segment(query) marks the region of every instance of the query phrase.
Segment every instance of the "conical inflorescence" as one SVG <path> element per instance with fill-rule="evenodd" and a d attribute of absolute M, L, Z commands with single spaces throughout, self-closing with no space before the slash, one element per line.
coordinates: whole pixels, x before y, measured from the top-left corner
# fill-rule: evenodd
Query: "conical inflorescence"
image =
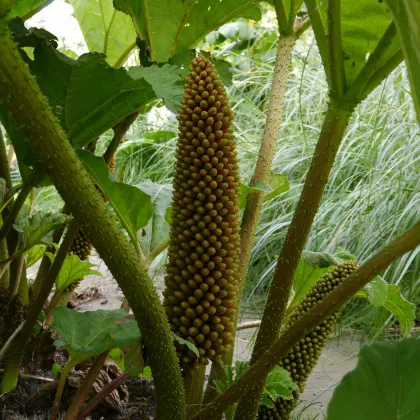
<path fill-rule="evenodd" d="M 329 339 L 338 318 L 338 311 L 328 317 L 318 326 L 298 342 L 288 354 L 279 364 L 289 372 L 294 382 L 299 386 L 299 390 L 293 393 L 294 398 L 290 400 L 286 400 L 282 398 L 278 398 L 275 403 L 276 408 L 269 408 L 261 404 L 258 415 L 258 420 L 286 420 L 290 419 L 290 415 L 297 403 L 301 392 L 303 392 L 307 379 L 314 368 L 321 354 L 323 348 Z M 285 329 L 292 327 L 297 320 L 314 306 L 330 292 L 347 278 L 357 267 L 357 263 L 350 260 L 336 266 L 325 274 L 318 280 L 298 306 L 291 314 L 289 319 L 285 326 Z"/>
<path fill-rule="evenodd" d="M 231 130 L 232 112 L 228 104 L 227 94 L 213 64 L 206 58 L 200 55 L 192 60 L 179 116 L 179 139 L 177 145 L 169 252 L 164 303 L 169 322 L 174 333 L 194 344 L 200 353 L 199 362 L 207 364 L 209 360 L 220 364 L 220 357 L 231 344 L 232 319 L 235 309 L 235 287 L 238 264 L 239 233 L 238 216 L 238 192 L 239 188 L 238 165 L 234 139 Z M 195 354 L 184 346 L 179 346 L 178 355 L 182 363 L 187 364 L 198 361 Z"/>

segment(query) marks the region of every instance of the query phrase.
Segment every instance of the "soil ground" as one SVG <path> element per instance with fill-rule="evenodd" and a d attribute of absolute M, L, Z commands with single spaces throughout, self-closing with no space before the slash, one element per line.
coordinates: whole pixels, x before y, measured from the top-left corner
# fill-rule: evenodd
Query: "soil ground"
<path fill-rule="evenodd" d="M 323 418 L 335 388 L 340 382 L 344 375 L 355 367 L 357 363 L 357 355 L 360 348 L 360 338 L 356 336 L 344 335 L 338 339 L 334 339 L 326 346 L 316 367 L 308 380 L 305 392 L 301 396 L 302 401 L 297 408 L 297 418 L 306 419 Z M 117 309 L 121 307 L 123 294 L 102 260 L 95 253 L 89 260 L 97 266 L 97 270 L 101 272 L 103 276 L 87 276 L 80 284 L 76 291 L 78 295 L 76 309 L 80 311 L 88 311 L 100 309 Z M 132 383 L 130 387 L 130 401 L 123 415 L 106 414 L 96 413 L 92 419 L 152 419 L 150 412 L 141 401 L 145 396 L 152 404 L 150 392 L 151 384 Z M 252 339 L 256 330 L 249 329 L 238 332 L 235 355 L 235 360 L 248 360 L 250 355 Z M 45 418 L 42 414 L 22 417 L 6 412 L 0 420 L 35 419 Z M 245 322 L 258 319 L 257 312 L 248 311 L 242 314 L 241 322 Z M 164 287 L 162 275 L 152 275 L 157 291 L 162 292 Z M 37 270 L 37 264 L 28 270 L 28 278 L 35 277 Z M 19 392 L 24 393 L 30 393 L 28 386 Z M 140 387 L 146 395 L 142 396 L 138 391 Z M 143 408 L 139 418 L 139 407 Z"/>

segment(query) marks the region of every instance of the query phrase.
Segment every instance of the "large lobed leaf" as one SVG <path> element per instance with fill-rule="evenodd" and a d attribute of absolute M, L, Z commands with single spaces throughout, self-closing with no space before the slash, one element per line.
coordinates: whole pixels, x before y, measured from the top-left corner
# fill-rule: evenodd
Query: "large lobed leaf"
<path fill-rule="evenodd" d="M 28 268 L 35 264 L 44 254 L 46 249 L 46 245 L 42 244 L 41 244 L 33 246 L 25 255 L 26 264 L 26 268 Z"/>
<path fill-rule="evenodd" d="M 374 419 L 387 420 L 416 420 L 420 418 L 420 389 L 419 385 L 420 369 L 418 358 L 420 351 L 420 339 L 408 339 L 394 343 L 377 343 L 362 348 L 359 355 L 359 360 L 356 369 L 346 375 L 335 391 L 328 408 L 327 420 L 370 420 Z"/>
<path fill-rule="evenodd" d="M 139 39 L 146 40 L 150 51 L 150 59 L 155 62 L 167 62 L 176 52 L 192 48 L 211 31 L 232 20 L 242 17 L 258 20 L 261 16 L 261 12 L 258 6 L 258 2 L 254 0 L 226 0 L 210 2 L 191 0 L 168 0 L 164 2 L 158 2 L 150 0 L 139 1 L 135 0 L 114 0 L 115 7 L 131 16 Z"/>
<path fill-rule="evenodd" d="M 102 190 L 132 239 L 135 238 L 137 233 L 140 228 L 146 226 L 153 214 L 153 207 L 150 196 L 138 188 L 130 185 L 116 182 L 109 170 L 104 160 L 85 150 L 78 150 L 77 153 L 84 163 L 87 170 L 94 180 L 98 187 Z"/>
<path fill-rule="evenodd" d="M 63 306 L 59 306 L 53 310 L 54 316 L 53 328 L 57 331 L 60 336 L 60 341 L 56 344 L 64 346 L 73 360 L 77 358 L 80 362 L 114 348 L 124 348 L 136 344 L 140 338 L 140 333 L 136 321 L 132 320 L 122 320 L 127 316 L 127 312 L 123 309 L 117 310 L 100 310 L 88 312 L 78 312 L 67 308 Z"/>
<path fill-rule="evenodd" d="M 275 402 L 279 397 L 287 400 L 293 398 L 293 391 L 298 390 L 298 385 L 293 382 L 288 371 L 281 367 L 276 365 L 269 374 L 266 380 L 261 400 L 261 404 L 271 408 L 275 408 Z M 228 365 L 223 367 L 225 374 L 224 380 L 215 380 L 215 386 L 218 393 L 223 394 L 228 387 L 237 382 L 240 377 L 249 369 L 250 365 L 249 361 L 244 362 L 240 361 L 236 361 L 234 367 Z M 235 406 L 231 406 L 225 414 L 227 419 L 231 419 L 233 418 Z"/>
<path fill-rule="evenodd" d="M 74 11 L 74 16 L 77 20 L 82 31 L 86 43 L 90 52 L 103 52 L 107 57 L 108 63 L 113 66 L 118 66 L 122 65 L 135 45 L 135 40 L 136 36 L 132 20 L 126 14 L 116 10 L 113 6 L 112 0 L 68 0 Z"/>
<path fill-rule="evenodd" d="M 134 80 L 143 79 L 147 81 L 152 87 L 157 97 L 162 97 L 167 108 L 174 113 L 178 113 L 182 97 L 183 97 L 184 89 L 185 77 L 178 66 L 167 64 L 162 65 L 164 66 L 158 66 L 154 65 L 150 67 L 131 67 L 129 70 L 129 74 Z"/>
<path fill-rule="evenodd" d="M 51 107 L 74 147 L 81 148 L 142 106 L 161 95 L 170 109 L 176 112 L 182 95 L 182 87 L 184 75 L 176 65 L 152 66 L 148 70 L 132 68 L 130 73 L 123 69 L 114 69 L 108 65 L 103 54 L 97 53 L 84 54 L 75 60 L 56 50 L 55 37 L 47 32 L 32 28 L 29 32 L 24 26 L 22 20 L 12 20 L 10 26 L 16 40 L 21 47 L 29 46 L 34 47 L 34 60 L 25 57 Z M 0 119 L 5 126 L 15 148 L 23 180 L 28 181 L 36 172 L 38 186 L 49 178 L 40 176 L 46 172 L 37 166 L 37 162 L 26 139 L 5 108 L 0 105 Z M 146 81 L 143 75 L 151 82 Z"/>
<path fill-rule="evenodd" d="M 371 0 L 341 0 L 341 39 L 343 51 L 345 72 L 347 86 L 350 86 L 363 69 L 370 55 L 375 49 L 392 23 L 392 17 L 386 5 L 385 1 Z M 314 30 L 317 36 L 318 42 L 324 43 L 322 50 L 324 64 L 328 64 L 328 49 L 326 45 L 329 32 L 328 17 L 327 9 L 328 5 L 328 0 L 306 0 L 308 8 L 311 12 L 318 11 L 321 20 L 320 26 L 314 25 Z M 385 63 L 399 51 L 401 45 L 395 36 L 391 42 L 386 43 L 381 50 L 378 61 L 372 67 L 372 74 L 376 73 Z M 330 40 L 333 42 L 340 42 L 337 40 Z M 329 68 L 325 70 L 329 74 Z M 326 33 L 327 38 L 323 37 Z M 366 83 L 366 79 L 362 80 Z"/>
<path fill-rule="evenodd" d="M 10 19 L 17 17 L 21 17 L 24 20 L 28 19 L 53 2 L 53 0 L 16 0 L 13 4 L 11 9 L 7 17 Z"/>
<path fill-rule="evenodd" d="M 298 385 L 294 383 L 288 371 L 280 366 L 276 365 L 273 369 L 269 374 L 266 381 L 262 397 L 261 403 L 266 406 L 271 408 L 275 408 L 275 402 L 278 398 L 282 398 L 288 400 L 293 399 L 293 392 L 299 389 Z"/>
<path fill-rule="evenodd" d="M 20 249 L 24 251 L 28 250 L 34 246 L 40 244 L 51 244 L 52 239 L 51 234 L 54 230 L 64 227 L 70 217 L 56 212 L 39 211 L 34 215 L 30 217 L 25 216 L 18 218 L 14 227 L 19 232 L 22 234 Z"/>
<path fill-rule="evenodd" d="M 389 26 L 392 22 L 392 18 L 385 3 L 377 0 L 341 0 L 342 20 L 342 43 L 344 52 L 345 66 L 347 82 L 349 84 L 354 80 L 366 62 L 367 55 L 373 51 Z"/>
<path fill-rule="evenodd" d="M 372 305 L 376 307 L 383 307 L 385 308 L 396 317 L 400 325 L 401 332 L 403 336 L 409 336 L 414 325 L 415 317 L 415 305 L 404 298 L 401 293 L 399 286 L 387 283 L 384 279 L 377 275 L 365 288 L 356 294 L 356 297 L 367 298 Z"/>
<path fill-rule="evenodd" d="M 114 69 L 107 64 L 103 55 L 98 53 L 84 54 L 75 61 L 42 42 L 34 51 L 34 60 L 30 65 L 31 72 L 36 76 L 38 83 L 48 99 L 53 111 L 75 147 L 82 147 L 94 139 L 148 102 L 156 97 L 155 93 L 150 84 L 143 79 L 132 80 L 125 69 Z"/>
<path fill-rule="evenodd" d="M 60 271 L 58 276 L 56 280 L 56 284 L 55 295 L 59 294 L 66 289 L 77 280 L 81 280 L 87 275 L 96 275 L 102 277 L 102 273 L 96 270 L 92 270 L 91 268 L 96 266 L 87 260 L 83 261 L 76 255 L 68 255 L 65 260 Z M 51 261 L 55 260 L 54 259 L 54 255 L 52 253 L 46 252 Z"/>

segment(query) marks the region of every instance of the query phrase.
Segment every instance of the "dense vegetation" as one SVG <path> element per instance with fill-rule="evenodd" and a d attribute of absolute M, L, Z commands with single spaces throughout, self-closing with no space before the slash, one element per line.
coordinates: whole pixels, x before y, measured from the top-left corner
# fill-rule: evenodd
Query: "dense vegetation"
<path fill-rule="evenodd" d="M 56 420 L 64 410 L 66 420 L 84 418 L 129 378 L 153 378 L 155 419 L 234 419 L 290 419 L 306 381 L 337 325 L 367 328 L 371 339 L 385 334 L 392 325 L 400 342 L 369 346 L 361 352 L 358 367 L 342 380 L 328 410 L 328 419 L 371 418 L 373 413 L 395 419 L 401 412 L 414 419 L 420 415 L 420 405 L 415 396 L 418 369 L 413 366 L 420 341 L 411 338 L 419 299 L 419 136 L 420 102 L 418 45 L 419 1 L 361 1 L 275 0 L 272 4 L 226 0 L 213 5 L 195 1 L 154 3 L 125 0 L 88 1 L 70 0 L 90 53 L 79 56 L 58 44 L 56 36 L 43 29 L 31 28 L 25 21 L 52 2 L 43 0 L 18 0 L 0 4 L 0 174 L 2 190 L 0 240 L 0 388 L 5 407 L 19 387 L 18 378 L 41 370 L 58 375 L 49 418 Z M 125 296 L 121 309 L 78 312 L 65 306 L 85 275 L 97 273 L 88 259 L 94 248 L 106 264 Z M 256 305 L 260 319 L 250 360 L 236 364 L 233 357 L 240 309 Z M 119 376 L 86 404 L 89 393 L 110 358 L 118 362 Z M 383 415 L 380 400 L 364 398 L 371 393 L 393 395 L 400 376 L 403 380 L 404 397 L 392 400 Z M 74 368 L 86 369 L 75 395 L 63 400 Z M 375 351 L 387 360 L 390 380 L 376 381 L 384 367 L 372 361 Z M 150 277 L 157 269 L 166 277 L 163 298 Z M 36 280 L 28 281 L 26 269 L 38 262 Z M 57 354 L 63 357 L 60 366 L 51 362 Z M 356 405 L 350 401 L 362 389 Z M 211 363 L 207 382 L 205 367 Z"/>

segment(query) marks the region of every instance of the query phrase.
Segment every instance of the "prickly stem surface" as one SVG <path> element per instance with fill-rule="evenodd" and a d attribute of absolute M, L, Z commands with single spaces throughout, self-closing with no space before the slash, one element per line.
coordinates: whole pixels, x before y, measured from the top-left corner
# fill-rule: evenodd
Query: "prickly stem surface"
<path fill-rule="evenodd" d="M 294 398 L 290 400 L 286 400 L 282 398 L 278 398 L 275 403 L 276 408 L 269 408 L 260 404 L 258 415 L 258 420 L 289 420 L 291 412 L 298 402 L 299 396 L 304 389 L 308 378 L 320 357 L 322 350 L 328 341 L 339 316 L 338 311 L 329 316 L 298 342 L 280 362 L 279 365 L 287 370 L 290 374 L 294 382 L 299 386 L 299 390 L 294 392 Z M 356 261 L 347 261 L 334 267 L 317 281 L 299 305 L 294 309 L 284 328 L 293 328 L 293 326 L 300 317 L 307 312 L 347 278 L 357 267 Z"/>
<path fill-rule="evenodd" d="M 319 205 L 340 144 L 352 112 L 352 108 L 342 106 L 330 101 L 323 125 L 298 204 L 295 211 L 279 256 L 257 337 L 251 359 L 252 365 L 278 337 L 282 326 L 284 315 L 288 302 L 295 272 Z M 247 396 L 238 403 L 238 411 L 244 415 L 240 420 L 254 420 L 257 413 L 266 377 L 264 380 L 256 383 Z"/>
<path fill-rule="evenodd" d="M 39 161 L 46 169 L 58 191 L 65 201 L 73 215 L 91 239 L 96 249 L 118 282 L 134 313 L 150 355 L 150 362 L 156 387 L 157 405 L 155 418 L 161 420 L 166 419 L 185 420 L 185 400 L 181 375 L 173 344 L 173 338 L 158 296 L 146 271 L 139 260 L 138 256 L 107 210 L 100 194 L 74 151 L 36 83 L 27 66 L 20 57 L 18 50 L 11 38 L 5 20 L 0 19 L 0 89 L 3 94 L 0 99 L 22 129 Z"/>

